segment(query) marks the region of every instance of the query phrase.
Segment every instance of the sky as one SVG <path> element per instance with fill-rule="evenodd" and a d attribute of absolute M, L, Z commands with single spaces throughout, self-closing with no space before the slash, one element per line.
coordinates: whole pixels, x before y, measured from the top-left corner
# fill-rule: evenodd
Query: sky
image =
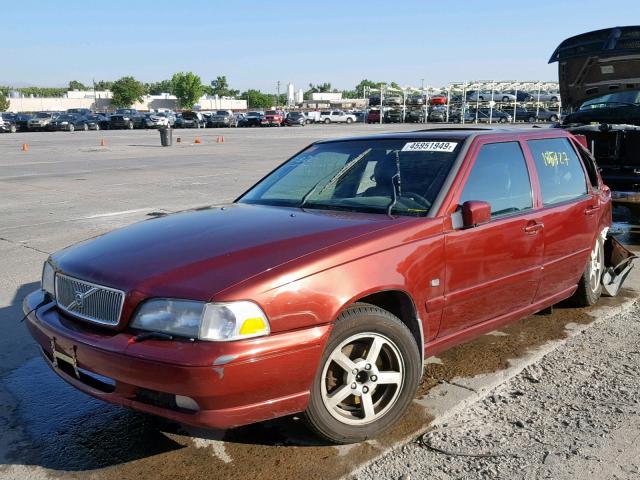
<path fill-rule="evenodd" d="M 92 80 L 113 80 L 129 74 L 146 83 L 169 78 L 177 71 L 194 71 L 206 84 L 219 75 L 226 75 L 231 88 L 244 90 L 250 87 L 273 93 L 279 80 L 284 93 L 287 82 L 306 89 L 309 83 L 330 82 L 335 89 L 351 89 L 364 78 L 376 81 L 395 81 L 403 86 L 439 86 L 455 81 L 488 80 L 557 81 L 557 64 L 546 64 L 555 47 L 566 37 L 601 28 L 640 23 L 640 0 L 584 0 L 474 1 L 386 0 L 346 1 L 267 1 L 247 0 L 223 1 L 173 0 L 47 1 L 23 0 L 3 2 L 1 9 L 0 85 L 25 86 L 66 86 L 71 79 L 90 84 Z"/>

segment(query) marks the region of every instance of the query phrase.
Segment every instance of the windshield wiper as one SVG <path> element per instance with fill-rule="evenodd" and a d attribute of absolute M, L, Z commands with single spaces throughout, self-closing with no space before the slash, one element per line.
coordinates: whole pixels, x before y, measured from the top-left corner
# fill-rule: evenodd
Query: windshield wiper
<path fill-rule="evenodd" d="M 364 158 L 371 152 L 372 148 L 369 148 L 362 153 L 351 161 L 344 165 L 322 188 L 319 193 L 322 193 L 326 188 L 339 180 L 343 176 L 347 173 L 358 163 Z M 315 191 L 324 180 L 324 178 L 322 178 L 305 194 L 301 201 L 298 205 L 298 208 L 302 208 L 306 203 L 309 198 Z"/>
<path fill-rule="evenodd" d="M 399 154 L 398 150 L 395 151 L 396 161 L 396 172 L 391 178 L 392 185 L 393 189 L 393 197 L 391 201 L 387 207 L 387 215 L 392 218 L 391 212 L 394 206 L 396 205 L 398 197 L 401 195 L 401 184 L 400 163 Z"/>

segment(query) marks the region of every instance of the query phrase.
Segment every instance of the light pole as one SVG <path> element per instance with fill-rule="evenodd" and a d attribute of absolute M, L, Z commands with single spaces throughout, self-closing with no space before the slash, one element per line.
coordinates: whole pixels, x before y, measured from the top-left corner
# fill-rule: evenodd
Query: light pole
<path fill-rule="evenodd" d="M 280 83 L 281 83 L 278 79 L 277 84 L 277 92 L 276 105 L 276 109 L 277 109 L 279 105 L 280 95 Z"/>

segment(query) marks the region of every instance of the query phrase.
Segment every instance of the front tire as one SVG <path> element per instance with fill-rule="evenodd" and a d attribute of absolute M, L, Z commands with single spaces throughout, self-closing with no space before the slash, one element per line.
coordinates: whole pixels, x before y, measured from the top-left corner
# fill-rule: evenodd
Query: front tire
<path fill-rule="evenodd" d="M 325 124 L 330 124 L 331 122 L 332 121 L 328 118 L 327 117 L 324 121 Z"/>
<path fill-rule="evenodd" d="M 604 272 L 604 246 L 601 236 L 599 235 L 592 250 L 584 272 L 579 282 L 577 290 L 571 298 L 571 303 L 579 307 L 585 307 L 594 305 L 599 300 L 602 290 L 602 276 Z"/>
<path fill-rule="evenodd" d="M 74 132 L 75 128 L 76 127 L 72 124 L 69 124 L 68 129 L 69 132 Z"/>
<path fill-rule="evenodd" d="M 403 414 L 413 399 L 421 374 L 421 358 L 415 339 L 407 326 L 389 312 L 369 304 L 357 303 L 347 308 L 338 318 L 325 348 L 311 391 L 309 403 L 304 415 L 309 427 L 319 436 L 336 443 L 354 443 L 374 437 L 394 424 Z"/>

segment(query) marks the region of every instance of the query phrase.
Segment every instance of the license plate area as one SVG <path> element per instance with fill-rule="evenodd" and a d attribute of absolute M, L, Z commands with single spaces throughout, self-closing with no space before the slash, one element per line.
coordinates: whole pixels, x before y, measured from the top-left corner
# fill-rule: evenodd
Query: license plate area
<path fill-rule="evenodd" d="M 50 340 L 51 348 L 51 354 L 42 348 L 43 354 L 51 363 L 54 368 L 72 377 L 74 377 L 83 383 L 97 390 L 107 393 L 112 393 L 115 389 L 116 384 L 115 380 L 95 373 L 79 367 L 77 357 L 77 347 L 74 345 L 71 355 L 62 352 L 56 344 L 55 337 Z"/>

